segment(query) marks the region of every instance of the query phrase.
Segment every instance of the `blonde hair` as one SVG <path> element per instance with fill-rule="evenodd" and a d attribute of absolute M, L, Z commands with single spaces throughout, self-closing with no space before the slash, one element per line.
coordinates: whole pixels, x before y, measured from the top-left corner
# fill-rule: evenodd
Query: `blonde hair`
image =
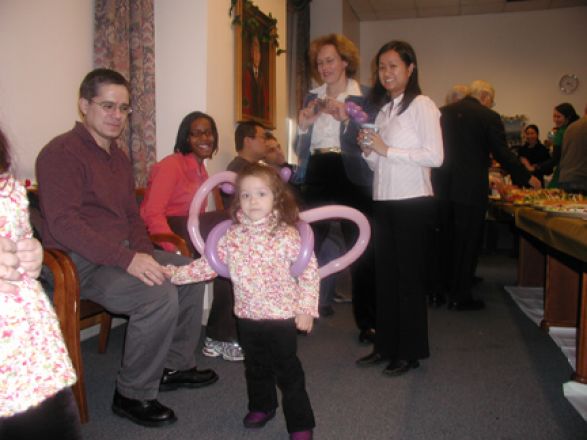
<path fill-rule="evenodd" d="M 474 97 L 479 99 L 483 97 L 484 95 L 489 94 L 493 99 L 495 96 L 495 91 L 492 85 L 488 82 L 484 80 L 474 80 L 470 85 L 470 95 Z"/>
<path fill-rule="evenodd" d="M 470 94 L 470 90 L 469 86 L 462 84 L 455 84 L 448 93 L 446 97 L 446 104 L 450 104 L 458 101 Z"/>
<path fill-rule="evenodd" d="M 355 44 L 345 36 L 337 34 L 329 34 L 315 39 L 311 42 L 309 50 L 309 57 L 312 77 L 320 84 L 322 81 L 317 69 L 317 59 L 318 53 L 323 46 L 330 45 L 334 46 L 339 55 L 347 64 L 345 71 L 347 78 L 354 78 L 358 70 L 360 60 L 359 56 L 359 52 Z"/>

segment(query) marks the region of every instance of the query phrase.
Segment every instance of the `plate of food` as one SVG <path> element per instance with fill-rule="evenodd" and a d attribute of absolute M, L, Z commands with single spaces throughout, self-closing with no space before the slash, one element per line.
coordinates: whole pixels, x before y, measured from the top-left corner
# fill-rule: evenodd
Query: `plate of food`
<path fill-rule="evenodd" d="M 581 203 L 560 203 L 557 205 L 553 205 L 543 206 L 542 210 L 552 215 L 580 218 L 583 219 L 587 219 L 587 204 Z"/>

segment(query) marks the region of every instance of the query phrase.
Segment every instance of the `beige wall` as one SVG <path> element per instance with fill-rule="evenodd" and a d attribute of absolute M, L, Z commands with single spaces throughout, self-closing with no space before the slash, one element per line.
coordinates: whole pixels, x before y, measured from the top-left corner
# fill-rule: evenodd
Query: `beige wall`
<path fill-rule="evenodd" d="M 441 105 L 448 90 L 455 83 L 467 83 L 476 79 L 485 79 L 493 83 L 496 89 L 496 111 L 506 115 L 524 114 L 541 129 L 542 138 L 552 126 L 552 108 L 562 102 L 571 102 L 580 114 L 587 103 L 587 56 L 585 46 L 587 39 L 587 7 L 541 11 L 439 18 L 361 22 L 362 82 L 369 84 L 369 63 L 379 48 L 386 42 L 393 39 L 402 39 L 411 43 L 417 52 L 420 68 L 420 81 L 424 92 Z M 581 86 L 572 96 L 561 93 L 558 88 L 559 77 L 566 73 L 574 73 L 581 79 Z"/>
<path fill-rule="evenodd" d="M 81 79 L 92 67 L 92 0 L 40 0 L 35 2 L 18 0 L 0 0 L 0 124 L 12 143 L 16 174 L 22 178 L 34 176 L 34 162 L 39 151 L 54 136 L 71 128 L 77 117 L 77 88 Z"/>
<path fill-rule="evenodd" d="M 185 115 L 195 110 L 206 111 L 206 89 L 207 77 L 206 62 L 208 37 L 207 0 L 155 0 L 155 40 L 156 62 L 156 122 L 157 130 L 156 134 L 157 156 L 159 160 L 172 152 L 179 124 Z"/>
<path fill-rule="evenodd" d="M 16 173 L 20 178 L 33 177 L 35 159 L 39 151 L 52 137 L 71 128 L 77 117 L 77 89 L 82 78 L 92 67 L 93 0 L 39 0 L 34 3 L 20 0 L 0 0 L 0 55 L 2 62 L 0 73 L 0 123 L 8 135 L 17 155 Z M 231 0 L 155 0 L 157 135 L 158 159 L 171 152 L 178 126 L 183 116 L 193 110 L 204 110 L 216 119 L 220 133 L 220 153 L 208 164 L 211 171 L 221 170 L 234 155 L 233 135 L 235 118 L 234 91 L 234 37 L 228 12 Z M 277 58 L 276 78 L 277 86 L 276 133 L 285 145 L 287 108 L 285 54 Z M 256 0 L 255 4 L 278 19 L 281 46 L 286 47 L 286 0 Z"/>

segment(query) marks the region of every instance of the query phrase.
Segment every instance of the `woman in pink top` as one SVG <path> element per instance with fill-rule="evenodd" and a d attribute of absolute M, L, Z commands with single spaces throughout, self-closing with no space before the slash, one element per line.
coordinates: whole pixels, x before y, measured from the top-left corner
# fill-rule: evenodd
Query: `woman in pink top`
<path fill-rule="evenodd" d="M 143 201 L 141 205 L 140 212 L 150 234 L 175 233 L 183 237 L 190 247 L 191 243 L 186 227 L 190 204 L 196 192 L 208 176 L 204 161 L 212 157 L 218 150 L 218 134 L 215 122 L 209 115 L 196 111 L 185 116 L 180 125 L 178 131 L 173 154 L 163 159 L 152 167 Z M 168 244 L 165 250 L 174 251 L 173 245 Z"/>
<path fill-rule="evenodd" d="M 298 211 L 293 195 L 272 167 L 261 164 L 250 164 L 238 174 L 236 185 L 237 190 L 231 209 L 235 223 L 218 242 L 219 258 L 228 265 L 235 292 L 235 308 L 241 341 L 245 350 L 245 373 L 250 410 L 243 420 L 245 428 L 260 428 L 275 416 L 277 405 L 276 384 L 282 392 L 282 404 L 290 439 L 299 440 L 311 440 L 315 423 L 313 413 L 305 387 L 304 372 L 297 356 L 297 330 L 308 332 L 312 329 L 313 319 L 318 317 L 319 278 L 315 256 L 297 279 L 291 275 L 290 268 L 298 256 L 301 246 L 300 236 L 294 226 L 298 219 Z M 167 266 L 173 284 L 186 284 L 211 279 L 217 276 L 204 257 L 184 267 Z"/>
<path fill-rule="evenodd" d="M 208 176 L 204 161 L 212 157 L 218 150 L 218 132 L 214 119 L 203 112 L 195 111 L 185 116 L 179 127 L 174 148 L 174 154 L 168 156 L 153 166 L 149 178 L 144 198 L 140 208 L 140 212 L 150 234 L 175 233 L 185 240 L 194 256 L 199 255 L 193 246 L 187 228 L 187 223 L 190 205 L 196 192 Z M 242 349 L 237 342 L 236 322 L 233 313 L 233 294 L 230 282 L 224 279 L 214 281 L 214 299 L 208 320 L 203 354 L 212 357 L 219 357 L 231 361 L 241 361 L 243 357 Z M 175 252 L 174 245 L 166 244 L 165 250 Z"/>

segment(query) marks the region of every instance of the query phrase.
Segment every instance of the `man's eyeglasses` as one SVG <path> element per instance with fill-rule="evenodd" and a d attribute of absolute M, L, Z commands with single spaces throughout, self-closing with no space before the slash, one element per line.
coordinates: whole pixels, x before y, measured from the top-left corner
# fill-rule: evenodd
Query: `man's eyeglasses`
<path fill-rule="evenodd" d="M 113 114 L 116 110 L 116 107 L 123 115 L 128 115 L 132 113 L 132 107 L 128 104 L 121 104 L 117 107 L 116 103 L 108 101 L 99 102 L 92 100 L 89 101 L 101 107 L 103 111 L 109 114 Z"/>

